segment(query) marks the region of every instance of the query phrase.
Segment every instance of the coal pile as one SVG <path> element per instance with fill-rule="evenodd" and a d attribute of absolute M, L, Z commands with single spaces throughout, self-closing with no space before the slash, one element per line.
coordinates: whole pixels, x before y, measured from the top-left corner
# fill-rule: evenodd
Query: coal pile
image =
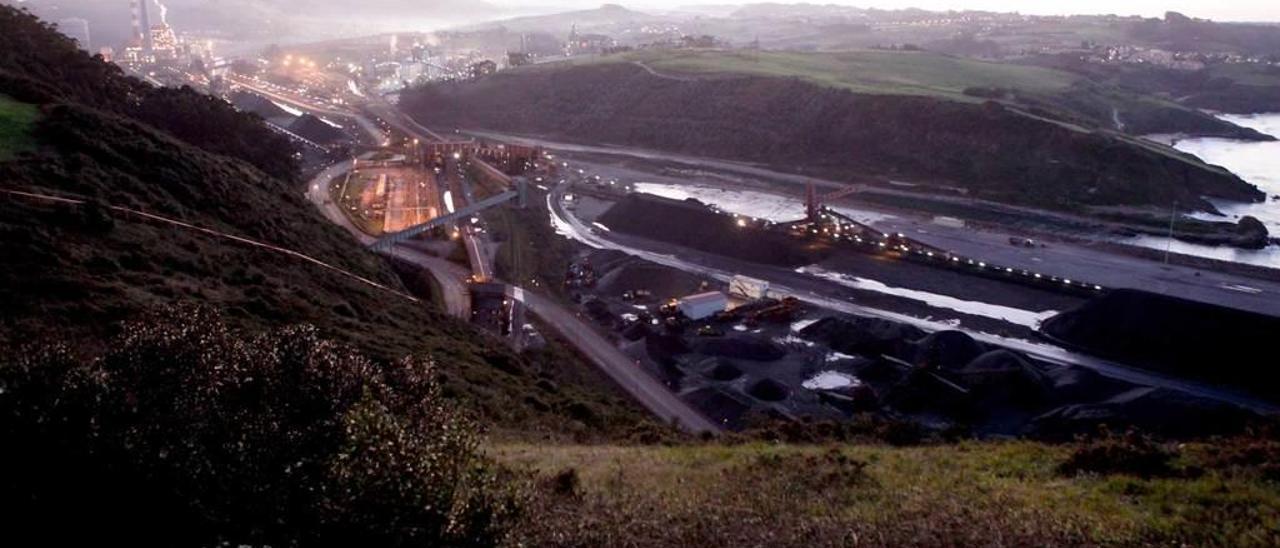
<path fill-rule="evenodd" d="M 738 359 L 769 362 L 779 360 L 787 355 L 787 350 L 769 340 L 758 337 L 744 336 L 731 336 L 733 337 L 711 338 L 701 339 L 694 343 L 694 347 L 698 353 L 707 355 Z"/>
<path fill-rule="evenodd" d="M 688 393 L 682 396 L 683 399 L 701 411 L 712 421 L 732 427 L 740 426 L 742 419 L 751 408 L 751 404 L 746 402 L 718 387 L 705 387 Z"/>
<path fill-rule="evenodd" d="M 1113 431 L 1122 431 L 1133 427 L 1143 432 L 1176 438 L 1197 437 L 1238 433 L 1257 417 L 1252 413 L 1239 407 L 1173 390 L 1140 386 L 1098 403 L 1069 405 L 1055 409 L 1036 418 L 1027 432 L 1033 436 L 1046 439 L 1067 440 L 1075 436 L 1097 433 L 1103 425 Z"/>
<path fill-rule="evenodd" d="M 1095 354 L 1157 371 L 1240 387 L 1266 397 L 1280 397 L 1280 370 L 1267 364 L 1275 362 L 1261 357 L 1275 355 L 1274 338 L 1280 331 L 1280 318 L 1136 290 L 1122 289 L 1108 292 L 1070 311 L 1054 316 L 1042 324 L 1041 331 L 1052 338 Z"/>
<path fill-rule="evenodd" d="M 954 373 L 956 380 L 972 392 L 976 400 L 987 406 L 1006 404 L 1014 404 L 1030 406 L 1040 404 L 1052 389 L 1052 381 L 1042 372 L 1021 355 L 1006 349 L 998 349 L 981 355 Z"/>
<path fill-rule="evenodd" d="M 729 361 L 717 358 L 713 358 L 703 365 L 707 368 L 704 375 L 713 380 L 724 382 L 732 381 L 741 377 L 744 373 L 742 369 L 733 364 Z"/>
<path fill-rule="evenodd" d="M 238 91 L 231 94 L 230 101 L 236 108 L 242 111 L 254 113 L 267 120 L 293 119 L 294 115 L 286 111 L 268 99 L 255 93 L 243 91 Z"/>
<path fill-rule="evenodd" d="M 897 357 L 907 356 L 908 343 L 924 337 L 925 332 L 913 326 L 881 319 L 860 317 L 843 318 L 829 317 L 818 321 L 806 327 L 799 332 L 801 337 L 823 344 L 838 352 L 871 357 L 886 355 Z"/>
<path fill-rule="evenodd" d="M 304 114 L 291 123 L 288 129 L 294 133 L 306 139 L 319 144 L 326 145 L 346 140 L 345 134 L 339 129 L 310 114 Z"/>
<path fill-rule="evenodd" d="M 917 366 L 925 368 L 953 370 L 966 366 L 986 352 L 986 347 L 967 334 L 959 331 L 941 331 L 930 334 L 916 343 L 914 362 Z"/>
<path fill-rule="evenodd" d="M 656 362 L 663 365 L 673 365 L 677 356 L 688 353 L 690 350 L 687 344 L 679 337 L 667 334 L 651 333 L 645 337 L 645 348 L 648 356 Z"/>
<path fill-rule="evenodd" d="M 797 245 L 793 237 L 780 232 L 759 228 L 741 228 L 732 216 L 716 213 L 698 201 L 679 201 L 643 194 L 632 194 L 617 203 L 602 215 L 599 221 L 613 230 L 711 253 L 758 263 L 792 267 L 806 265 L 821 261 L 828 255 L 825 249 Z"/>
<path fill-rule="evenodd" d="M 786 400 L 790 395 L 790 389 L 783 384 L 773 379 L 765 378 L 754 383 L 747 389 L 747 393 L 758 400 L 768 402 L 778 402 Z"/>
<path fill-rule="evenodd" d="M 1095 371 L 1081 367 L 1070 366 L 1051 368 L 1043 373 L 1049 384 L 1049 402 L 1057 404 L 1063 404 L 1075 402 L 1094 401 L 1106 399 L 1132 388 L 1130 384 L 1103 376 Z"/>

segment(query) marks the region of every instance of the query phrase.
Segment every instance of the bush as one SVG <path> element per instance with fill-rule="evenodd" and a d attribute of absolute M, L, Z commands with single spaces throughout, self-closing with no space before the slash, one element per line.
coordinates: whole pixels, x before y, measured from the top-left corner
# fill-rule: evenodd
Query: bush
<path fill-rule="evenodd" d="M 1115 435 L 1105 431 L 1099 438 L 1082 442 L 1063 463 L 1058 466 L 1058 471 L 1065 475 L 1075 475 L 1085 473 L 1104 475 L 1111 474 L 1122 474 L 1133 475 L 1145 478 L 1173 476 L 1176 472 L 1172 464 L 1176 454 L 1156 443 L 1148 437 L 1133 431 L 1129 431 L 1122 435 Z"/>
<path fill-rule="evenodd" d="M 478 453 L 478 427 L 442 399 L 431 361 L 410 359 L 381 366 L 346 348 L 320 338 L 314 328 L 303 326 L 259 334 L 235 333 L 207 309 L 172 309 L 126 326 L 102 355 L 85 361 L 57 344 L 4 357 L 0 364 L 0 431 L 9 446 L 24 450 L 3 452 L 0 462 L 9 473 L 0 482 L 0 506 L 18 539 L 37 533 L 52 544 L 99 542 L 170 546 L 232 544 L 271 545 L 492 545 L 501 541 L 521 502 L 518 491 L 498 467 Z M 54 527 L 71 521 L 78 527 Z"/>

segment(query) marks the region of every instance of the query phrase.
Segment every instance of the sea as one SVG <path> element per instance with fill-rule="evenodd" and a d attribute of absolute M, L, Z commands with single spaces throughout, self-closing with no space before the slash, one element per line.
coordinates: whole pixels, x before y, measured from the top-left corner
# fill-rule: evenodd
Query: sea
<path fill-rule="evenodd" d="M 1226 217 L 1221 217 L 1209 214 L 1195 214 L 1194 217 L 1209 220 L 1225 220 L 1236 221 L 1243 216 L 1253 216 L 1264 223 L 1273 237 L 1280 237 L 1280 199 L 1273 199 L 1280 196 L 1280 141 L 1257 142 L 1218 138 L 1181 138 L 1173 136 L 1153 136 L 1149 139 L 1174 146 L 1178 150 L 1192 154 L 1211 164 L 1226 168 L 1267 194 L 1267 200 L 1257 203 L 1244 203 L 1220 200 L 1210 200 Z M 1188 243 L 1157 236 L 1140 236 L 1123 242 L 1145 247 L 1236 262 L 1280 268 L 1280 246 L 1275 245 L 1259 250 L 1245 250 L 1222 246 L 1211 246 Z M 1245 115 L 1220 115 L 1221 119 L 1280 138 L 1280 113 Z"/>

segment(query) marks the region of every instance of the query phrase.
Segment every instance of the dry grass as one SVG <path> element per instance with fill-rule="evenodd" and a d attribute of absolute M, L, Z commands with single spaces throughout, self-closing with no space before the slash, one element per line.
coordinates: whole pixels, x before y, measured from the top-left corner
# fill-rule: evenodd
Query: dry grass
<path fill-rule="evenodd" d="M 728 545 L 970 545 L 974 544 L 1039 545 L 1186 543 L 1197 545 L 1273 545 L 1280 540 L 1280 491 L 1255 466 L 1210 467 L 1194 478 L 1142 478 L 1120 475 L 1064 475 L 1057 470 L 1074 448 L 1026 442 L 1004 442 L 901 448 L 869 445 L 814 447 L 760 445 L 655 447 L 503 445 L 492 450 L 501 461 L 532 470 L 539 478 L 538 508 L 523 528 L 523 540 L 532 545 L 595 546 Z M 1201 448 L 1191 448 L 1178 457 L 1191 465 L 1211 462 Z M 571 494 L 550 478 L 569 470 L 579 479 Z"/>

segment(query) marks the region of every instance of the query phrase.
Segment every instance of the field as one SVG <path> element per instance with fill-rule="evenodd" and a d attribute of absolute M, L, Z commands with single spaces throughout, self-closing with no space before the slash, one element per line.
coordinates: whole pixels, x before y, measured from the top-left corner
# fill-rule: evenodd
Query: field
<path fill-rule="evenodd" d="M 823 53 L 723 51 L 640 52 L 626 55 L 624 59 L 641 62 L 661 72 L 708 73 L 736 73 L 772 77 L 794 77 L 820 84 L 865 93 L 942 96 L 975 100 L 962 94 L 969 87 L 1001 87 L 1043 93 L 1063 91 L 1079 78 L 1068 73 L 1044 68 L 994 63 L 948 56 L 929 52 L 863 50 L 849 52 Z"/>
<path fill-rule="evenodd" d="M 655 447 L 508 445 L 492 449 L 499 460 L 535 471 L 545 489 L 544 509 L 528 527 L 533 545 L 733 545 L 738 542 L 756 545 L 952 545 L 975 544 L 1022 545 L 1188 543 L 1195 545 L 1271 545 L 1277 540 L 1280 499 L 1276 486 L 1236 456 L 1258 449 L 1254 444 L 1241 452 L 1202 445 L 1184 446 L 1174 457 L 1168 474 L 1064 473 L 1058 467 L 1074 455 L 1075 447 L 1024 442 L 962 443 L 956 445 L 903 447 L 881 445 L 787 446 L 757 444 Z"/>
<path fill-rule="evenodd" d="M 29 136 L 29 129 L 38 116 L 38 111 L 34 106 L 14 101 L 4 96 L 0 96 L 0 161 L 7 160 L 15 154 L 32 146 L 32 142 Z"/>

